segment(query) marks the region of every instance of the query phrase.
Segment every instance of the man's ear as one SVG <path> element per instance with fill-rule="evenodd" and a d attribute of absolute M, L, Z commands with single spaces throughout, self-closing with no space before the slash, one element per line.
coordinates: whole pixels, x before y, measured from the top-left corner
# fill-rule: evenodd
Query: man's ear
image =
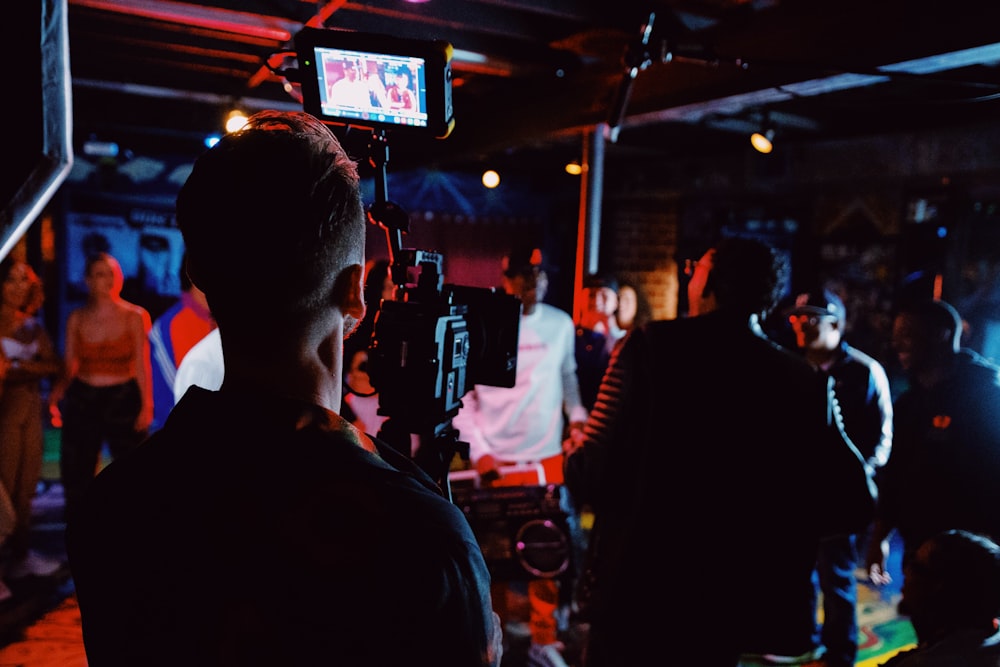
<path fill-rule="evenodd" d="M 363 318 L 365 311 L 363 277 L 364 279 L 364 267 L 359 264 L 352 264 L 338 274 L 334 287 L 333 293 L 336 304 L 341 313 L 351 316 L 359 320 Z"/>

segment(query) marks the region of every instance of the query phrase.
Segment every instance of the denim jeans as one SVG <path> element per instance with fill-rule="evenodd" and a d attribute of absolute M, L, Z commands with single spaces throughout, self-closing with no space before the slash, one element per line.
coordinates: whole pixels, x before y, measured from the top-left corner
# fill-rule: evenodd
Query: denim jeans
<path fill-rule="evenodd" d="M 61 433 L 60 472 L 65 498 L 67 516 L 71 513 L 97 471 L 102 446 L 106 443 L 112 457 L 116 458 L 136 448 L 146 435 L 146 431 L 135 431 L 134 423 L 141 410 L 142 400 L 140 389 L 135 380 L 112 386 L 92 386 L 75 379 L 66 390 L 61 408 L 63 420 Z"/>
<path fill-rule="evenodd" d="M 824 539 L 820 545 L 814 577 L 817 581 L 823 597 L 823 622 L 821 632 L 821 642 L 826 648 L 825 660 L 832 666 L 853 665 L 856 659 L 858 631 L 856 610 L 857 596 L 857 587 L 854 571 L 858 563 L 857 546 L 857 536 L 850 535 Z"/>

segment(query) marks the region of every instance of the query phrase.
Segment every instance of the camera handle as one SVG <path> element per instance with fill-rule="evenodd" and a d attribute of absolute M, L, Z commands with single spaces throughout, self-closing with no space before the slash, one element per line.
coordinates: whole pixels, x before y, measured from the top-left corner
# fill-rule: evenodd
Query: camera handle
<path fill-rule="evenodd" d="M 408 267 L 412 265 L 421 267 L 415 294 L 418 303 L 422 300 L 438 298 L 442 287 L 441 260 L 439 255 L 418 250 L 403 250 L 402 245 L 402 234 L 409 231 L 409 216 L 400 206 L 388 199 L 387 172 L 389 153 L 387 132 L 383 129 L 373 131 L 369 148 L 369 161 L 375 172 L 375 202 L 366 210 L 368 221 L 383 228 L 386 234 L 390 265 L 390 273 L 396 288 L 396 300 L 404 300 L 408 288 Z M 413 459 L 416 464 L 431 476 L 450 501 L 452 497 L 448 475 L 455 453 L 468 459 L 468 444 L 459 440 L 459 431 L 452 426 L 452 415 L 446 412 L 428 426 L 418 427 L 397 415 L 391 415 L 382 425 L 377 435 L 396 450 Z M 411 444 L 413 433 L 420 441 L 414 453 Z"/>

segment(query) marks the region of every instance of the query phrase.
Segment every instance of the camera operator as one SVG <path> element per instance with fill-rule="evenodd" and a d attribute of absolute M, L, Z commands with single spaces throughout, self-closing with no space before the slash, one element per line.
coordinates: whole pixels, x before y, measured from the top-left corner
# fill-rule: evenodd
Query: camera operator
<path fill-rule="evenodd" d="M 562 443 L 568 415 L 571 431 L 581 432 L 587 415 L 581 400 L 576 372 L 574 323 L 567 313 L 543 302 L 548 284 L 539 249 L 517 248 L 504 258 L 503 284 L 505 291 L 522 299 L 522 310 L 518 338 L 516 382 L 512 388 L 476 385 L 463 399 L 463 407 L 452 422 L 469 444 L 471 462 L 477 470 L 484 485 L 504 483 L 503 472 L 505 466 L 535 463 L 543 468 L 546 483 L 562 484 Z M 562 645 L 558 642 L 556 613 L 559 605 L 559 581 L 542 578 L 528 581 L 529 623 L 532 640 L 528 658 L 535 664 L 562 667 L 566 664 L 561 655 Z M 494 594 L 500 599 L 508 590 L 497 588 Z"/>
<path fill-rule="evenodd" d="M 159 430 L 128 456 L 116 460 L 99 475 L 67 530 L 67 546 L 80 606 L 87 657 L 91 665 L 304 665 L 308 664 L 498 666 L 501 655 L 499 621 L 491 609 L 488 569 L 466 518 L 424 471 L 384 442 L 362 434 L 340 416 L 344 338 L 366 311 L 362 291 L 365 228 L 356 167 L 327 127 L 307 113 L 263 111 L 200 157 L 177 199 L 177 217 L 187 246 L 191 278 L 205 293 L 222 337 L 226 376 L 218 392 L 191 386 Z"/>

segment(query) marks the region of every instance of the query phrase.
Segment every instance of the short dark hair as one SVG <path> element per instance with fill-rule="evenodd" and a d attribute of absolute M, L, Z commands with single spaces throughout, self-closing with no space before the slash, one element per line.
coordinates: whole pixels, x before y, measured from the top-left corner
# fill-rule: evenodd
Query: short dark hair
<path fill-rule="evenodd" d="M 177 199 L 177 219 L 184 238 L 190 277 L 204 292 L 220 328 L 234 319 L 264 327 L 264 321 L 305 322 L 329 301 L 337 274 L 352 263 L 364 263 L 364 219 L 357 168 L 328 127 L 308 113 L 263 111 L 251 116 L 243 130 L 227 135 L 196 162 Z M 267 319 L 260 316 L 265 308 L 271 313 Z"/>
<path fill-rule="evenodd" d="M 952 529 L 934 535 L 926 541 L 931 545 L 924 570 L 927 576 L 941 585 L 942 600 L 959 619 L 971 623 L 993 619 L 1000 616 L 1000 546 L 985 535 L 965 530 Z"/>
<path fill-rule="evenodd" d="M 961 316 L 955 308 L 947 302 L 937 299 L 928 298 L 903 302 L 898 310 L 897 315 L 907 314 L 914 319 L 929 341 L 937 339 L 936 334 L 948 332 L 950 345 L 955 351 L 959 348 L 963 329 Z"/>
<path fill-rule="evenodd" d="M 715 295 L 719 308 L 747 314 L 769 312 L 777 302 L 787 266 L 781 257 L 769 246 L 754 238 L 733 236 L 724 238 L 716 245 L 708 288 Z"/>
<path fill-rule="evenodd" d="M 602 273 L 596 273 L 585 276 L 583 282 L 583 287 L 587 289 L 595 289 L 606 288 L 616 293 L 619 291 L 619 283 L 617 279 L 614 275 Z"/>

